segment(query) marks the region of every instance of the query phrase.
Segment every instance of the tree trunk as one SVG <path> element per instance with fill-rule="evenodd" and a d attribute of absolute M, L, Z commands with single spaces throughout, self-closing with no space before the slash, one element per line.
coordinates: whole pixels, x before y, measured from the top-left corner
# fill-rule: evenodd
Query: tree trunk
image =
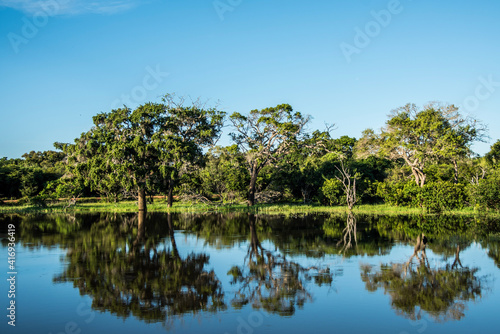
<path fill-rule="evenodd" d="M 420 186 L 420 183 L 419 176 L 415 168 L 411 167 L 411 170 L 413 175 L 415 179 L 416 184 L 419 186 Z"/>
<path fill-rule="evenodd" d="M 457 184 L 458 182 L 459 171 L 458 170 L 458 164 L 456 160 L 454 159 L 453 158 L 454 172 L 454 183 Z"/>
<path fill-rule="evenodd" d="M 423 187 L 425 182 L 426 176 L 426 175 L 417 168 L 415 167 L 411 167 L 412 174 L 414 175 L 416 184 L 420 187 Z"/>
<path fill-rule="evenodd" d="M 420 186 L 421 188 L 424 187 L 425 182 L 426 178 L 426 175 L 422 173 L 420 175 L 420 183 L 421 181 Z"/>
<path fill-rule="evenodd" d="M 255 199 L 256 183 L 257 179 L 258 171 L 256 167 L 252 167 L 251 174 L 251 178 L 249 188 L 248 200 L 248 204 L 249 206 L 253 206 L 255 203 Z"/>
<path fill-rule="evenodd" d="M 138 191 L 138 208 L 139 212 L 142 211 L 146 212 L 147 211 L 147 207 L 146 198 L 145 189 L 141 187 Z"/>
<path fill-rule="evenodd" d="M 421 163 L 418 163 L 418 159 L 417 161 L 416 159 L 412 162 L 407 156 L 403 155 L 403 158 L 408 166 L 409 166 L 413 175 L 414 175 L 416 184 L 420 187 L 423 187 L 425 182 L 426 176 L 423 172 L 423 167 Z"/>

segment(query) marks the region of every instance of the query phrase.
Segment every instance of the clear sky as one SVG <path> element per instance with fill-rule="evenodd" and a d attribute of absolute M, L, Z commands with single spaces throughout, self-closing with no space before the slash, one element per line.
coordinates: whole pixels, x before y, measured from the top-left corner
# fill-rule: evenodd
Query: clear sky
<path fill-rule="evenodd" d="M 16 158 L 26 152 L 53 149 L 53 142 L 69 142 L 91 128 L 93 115 L 126 104 L 132 108 L 149 101 L 159 101 L 159 96 L 171 92 L 220 102 L 220 108 L 229 112 L 243 112 L 289 102 L 297 111 L 314 116 L 309 129 L 324 129 L 324 123 L 337 124 L 333 136 L 349 135 L 358 138 L 366 127 L 377 129 L 383 126 L 391 110 L 410 102 L 422 106 L 430 100 L 459 105 L 464 113 L 473 115 L 489 125 L 490 142 L 473 146 L 477 153 L 484 154 L 500 136 L 498 125 L 500 106 L 500 0 L 459 1 L 441 0 L 302 0 L 106 0 L 102 1 L 64 0 L 0 0 L 0 157 Z M 229 144 L 227 137 L 221 144 Z"/>

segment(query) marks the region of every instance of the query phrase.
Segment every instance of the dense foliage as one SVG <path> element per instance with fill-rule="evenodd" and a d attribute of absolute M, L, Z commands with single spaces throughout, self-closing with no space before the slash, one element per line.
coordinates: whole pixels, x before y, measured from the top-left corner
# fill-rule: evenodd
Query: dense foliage
<path fill-rule="evenodd" d="M 31 202 L 36 202 L 43 190 L 61 178 L 64 174 L 64 165 L 65 153 L 53 151 L 37 152 L 32 151 L 23 155 L 21 159 L 10 159 L 4 158 L 0 159 L 0 198 L 8 199 L 13 198 L 21 198 L 26 201 Z"/>
<path fill-rule="evenodd" d="M 422 187 L 417 186 L 413 181 L 407 182 L 389 182 L 379 183 L 377 192 L 383 199 L 386 204 L 398 206 L 421 207 L 427 208 L 431 211 L 440 211 L 461 208 L 465 205 L 467 198 L 466 187 L 462 184 L 455 184 L 449 181 L 433 182 L 428 182 Z"/>
<path fill-rule="evenodd" d="M 216 146 L 224 121 L 225 113 L 214 108 L 207 108 L 198 101 L 188 104 L 183 99 L 167 94 L 161 103 L 147 103 L 133 110 L 126 107 L 94 116 L 94 127 L 76 139 L 74 144 L 55 143 L 57 151 L 31 152 L 18 159 L 0 159 L 0 200 L 20 199 L 42 205 L 47 200 L 96 196 L 116 201 L 126 198 L 140 198 L 144 203 L 146 195 L 166 195 L 170 206 L 174 197 L 223 203 L 247 202 L 250 206 L 257 202 L 293 201 L 326 205 L 346 205 L 345 188 L 340 178 L 343 165 L 356 185 L 357 203 L 385 203 L 390 205 L 424 208 L 433 212 L 467 207 L 500 210 L 500 139 L 483 158 L 471 151 L 472 142 L 485 139 L 485 126 L 473 119 L 462 116 L 455 106 L 432 104 L 420 109 L 410 104 L 395 110 L 390 114 L 385 127 L 378 133 L 370 129 L 365 130 L 360 140 L 347 136 L 331 137 L 331 127 L 323 131 L 306 129 L 310 116 L 294 111 L 290 105 L 284 104 L 251 112 L 247 114 L 233 113 L 230 118 L 232 146 Z"/>
<path fill-rule="evenodd" d="M 148 103 L 133 110 L 126 107 L 99 114 L 93 118 L 94 127 L 75 140 L 75 144 L 62 146 L 68 157 L 68 173 L 77 180 L 83 180 L 86 186 L 111 198 L 117 199 L 123 193 L 137 194 L 140 210 L 146 210 L 146 192 L 163 191 L 168 192 L 170 206 L 174 186 L 178 181 L 181 174 L 187 173 L 192 165 L 196 165 L 202 156 L 202 146 L 210 144 L 218 136 L 224 114 L 214 108 L 206 109 L 194 104 L 186 106 L 182 100 L 178 101 L 167 95 L 161 104 Z"/>

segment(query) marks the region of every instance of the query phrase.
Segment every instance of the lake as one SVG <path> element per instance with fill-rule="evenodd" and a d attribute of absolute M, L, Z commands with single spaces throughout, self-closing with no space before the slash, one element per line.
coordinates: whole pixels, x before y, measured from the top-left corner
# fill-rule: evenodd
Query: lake
<path fill-rule="evenodd" d="M 2 315 L 1 332 L 6 333 L 223 333 L 394 333 L 401 334 L 424 333 L 497 333 L 500 323 L 500 221 L 483 218 L 436 216 L 297 215 L 285 216 L 257 215 L 242 213 L 214 214 L 165 213 L 131 214 L 102 213 L 92 214 L 0 215 L 0 235 L 2 242 L 0 253 Z M 15 327 L 9 325 L 9 309 L 11 301 L 15 302 Z M 9 227 L 16 243 L 9 263 Z"/>

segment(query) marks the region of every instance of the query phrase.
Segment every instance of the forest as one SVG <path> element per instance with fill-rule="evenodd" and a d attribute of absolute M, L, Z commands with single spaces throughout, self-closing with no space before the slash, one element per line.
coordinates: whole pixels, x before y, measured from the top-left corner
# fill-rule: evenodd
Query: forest
<path fill-rule="evenodd" d="M 17 159 L 1 158 L 0 163 L 0 205 L 25 204 L 43 207 L 51 203 L 63 201 L 74 204 L 86 198 L 97 198 L 110 202 L 136 200 L 141 212 L 154 197 L 163 196 L 169 208 L 176 201 L 228 204 L 243 203 L 252 206 L 258 203 L 305 203 L 314 205 L 335 206 L 383 203 L 390 206 L 421 208 L 434 212 L 470 207 L 479 210 L 500 210 L 500 140 L 495 141 L 489 152 L 481 157 L 470 149 L 475 142 L 489 140 L 486 124 L 461 113 L 457 106 L 432 102 L 422 107 L 410 104 L 391 110 L 382 129 L 367 129 L 357 138 L 346 136 L 335 137 L 335 125 L 328 125 L 322 130 L 309 129 L 311 116 L 295 111 L 287 103 L 243 114 L 236 112 L 229 114 L 200 100 L 194 101 L 168 93 L 157 103 L 146 103 L 133 110 L 125 106 L 93 117 L 93 127 L 70 143 L 54 143 L 55 150 L 40 152 L 32 151 Z M 229 146 L 217 145 L 226 128 L 231 141 Z"/>

